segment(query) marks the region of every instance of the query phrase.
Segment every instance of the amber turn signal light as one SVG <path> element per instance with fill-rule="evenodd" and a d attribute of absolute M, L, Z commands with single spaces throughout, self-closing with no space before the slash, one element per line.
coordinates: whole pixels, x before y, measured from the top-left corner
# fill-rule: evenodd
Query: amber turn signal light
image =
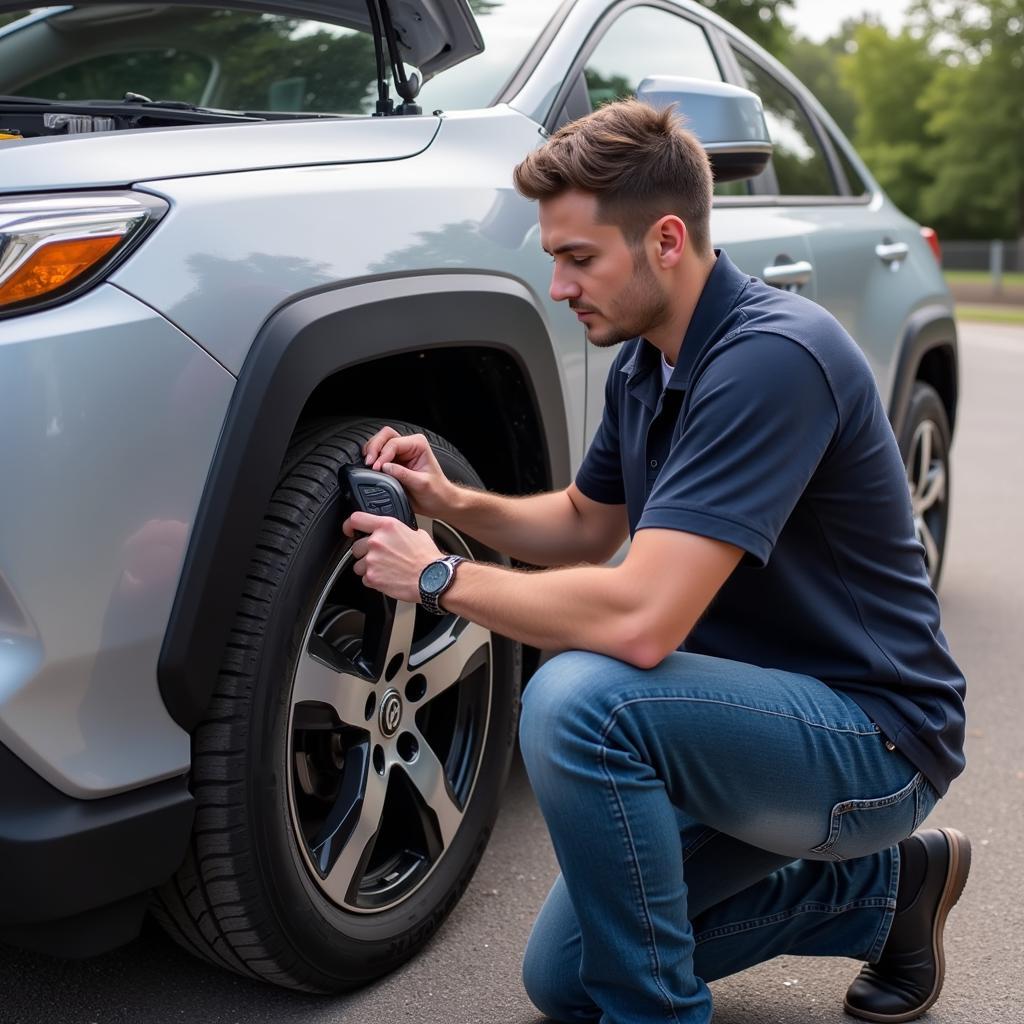
<path fill-rule="evenodd" d="M 122 239 L 122 234 L 49 242 L 39 247 L 11 277 L 0 286 L 0 306 L 25 301 L 56 291 L 74 280 L 103 259 Z"/>
<path fill-rule="evenodd" d="M 140 193 L 105 192 L 61 193 L 0 197 L 0 319 L 22 315 L 70 300 L 102 281 L 131 254 L 169 208 L 164 200 Z"/>

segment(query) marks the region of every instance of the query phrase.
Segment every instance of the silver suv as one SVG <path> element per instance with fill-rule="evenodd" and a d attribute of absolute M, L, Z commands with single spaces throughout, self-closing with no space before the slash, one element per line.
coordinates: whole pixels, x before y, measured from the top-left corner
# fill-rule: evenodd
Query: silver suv
<path fill-rule="evenodd" d="M 0 28 L 0 640 L 0 938 L 65 954 L 97 952 L 132 938 L 148 908 L 187 949 L 248 976 L 306 990 L 333 991 L 387 972 L 422 946 L 461 896 L 487 844 L 515 741 L 519 687 L 538 655 L 465 620 L 432 617 L 369 592 L 352 573 L 338 475 L 382 422 L 428 432 L 449 478 L 512 494 L 567 486 L 599 420 L 611 351 L 589 347 L 571 311 L 551 301 L 534 208 L 512 190 L 511 168 L 555 127 L 655 76 L 684 76 L 726 105 L 698 128 L 719 176 L 711 232 L 740 268 L 827 305 L 865 349 L 906 459 L 924 557 L 935 579 L 942 565 L 958 372 L 953 306 L 922 230 L 891 205 L 823 109 L 778 62 L 697 3 L 677 0 L 361 0 L 288 0 L 138 4 L 102 0 L 26 12 Z M 760 96 L 770 142 L 714 136 L 740 86 Z M 440 521 L 420 521 L 444 549 L 478 559 L 501 557 Z"/>

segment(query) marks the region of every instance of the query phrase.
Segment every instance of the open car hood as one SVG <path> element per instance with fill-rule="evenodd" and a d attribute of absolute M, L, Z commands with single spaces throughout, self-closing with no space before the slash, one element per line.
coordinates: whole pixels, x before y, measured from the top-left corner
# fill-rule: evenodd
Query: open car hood
<path fill-rule="evenodd" d="M 467 0 L 379 0 L 389 10 L 404 62 L 417 68 L 423 81 L 484 50 L 484 43 Z M 370 33 L 371 29 L 366 0 L 267 0 L 261 3 L 250 0 L 178 0 L 151 5 L 139 0 L 80 0 L 73 6 L 107 9 L 113 19 L 120 15 L 119 8 L 128 6 L 156 9 L 171 6 L 193 6 L 222 7 L 301 17 L 338 23 Z M 27 4 L 0 0 L 0 11 L 23 10 Z M 55 6 L 50 11 L 69 10 L 65 5 Z"/>

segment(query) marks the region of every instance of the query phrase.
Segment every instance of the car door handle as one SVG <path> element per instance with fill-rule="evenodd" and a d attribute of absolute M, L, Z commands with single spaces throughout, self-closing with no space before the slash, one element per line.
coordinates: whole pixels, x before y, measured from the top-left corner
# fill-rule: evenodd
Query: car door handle
<path fill-rule="evenodd" d="M 764 281 L 770 285 L 784 287 L 799 287 L 805 285 L 810 279 L 813 272 L 813 265 L 809 262 L 805 260 L 769 266 L 764 268 Z"/>
<path fill-rule="evenodd" d="M 889 265 L 896 264 L 907 257 L 909 250 L 908 245 L 904 243 L 887 243 L 883 242 L 875 246 L 875 253 L 881 261 Z"/>

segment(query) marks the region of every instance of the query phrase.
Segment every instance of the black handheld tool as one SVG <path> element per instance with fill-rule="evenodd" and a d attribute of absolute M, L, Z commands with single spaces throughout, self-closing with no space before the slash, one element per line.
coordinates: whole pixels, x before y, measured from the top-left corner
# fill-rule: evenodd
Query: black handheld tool
<path fill-rule="evenodd" d="M 339 471 L 339 481 L 344 499 L 351 511 L 362 511 L 377 515 L 395 517 L 413 529 L 417 528 L 416 519 L 404 489 L 398 481 L 384 473 L 356 465 L 346 465 Z"/>
<path fill-rule="evenodd" d="M 356 465 L 346 465 L 339 470 L 339 483 L 343 499 L 350 512 L 362 511 L 377 515 L 397 518 L 413 529 L 417 529 L 417 523 L 408 498 L 401 484 L 387 474 Z M 352 659 L 354 666 L 366 676 L 376 679 L 382 675 L 396 609 L 396 600 L 371 590 L 367 594 L 367 602 L 361 649 Z M 357 538 L 366 535 L 357 532 Z"/>

